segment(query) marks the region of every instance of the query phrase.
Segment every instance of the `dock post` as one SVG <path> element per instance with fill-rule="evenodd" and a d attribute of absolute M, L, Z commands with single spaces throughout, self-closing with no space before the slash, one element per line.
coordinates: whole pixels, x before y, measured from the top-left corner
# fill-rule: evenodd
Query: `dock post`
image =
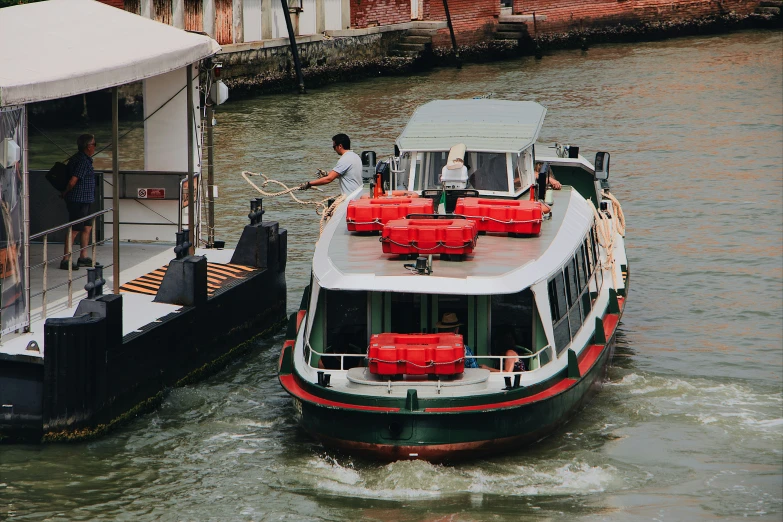
<path fill-rule="evenodd" d="M 212 106 L 207 103 L 206 112 L 207 142 L 207 191 L 208 213 L 207 248 L 213 248 L 214 244 L 215 234 L 214 229 L 215 225 L 214 206 L 214 164 L 213 141 L 213 126 L 214 112 Z"/>
<path fill-rule="evenodd" d="M 306 93 L 305 88 L 304 81 L 299 58 L 296 40 L 291 20 L 289 8 L 287 0 L 281 0 L 283 11 L 288 33 L 290 46 L 298 81 L 299 93 L 304 94 Z"/>
<path fill-rule="evenodd" d="M 120 188 L 119 175 L 118 142 L 119 137 L 118 124 L 118 88 L 113 86 L 112 91 L 112 181 L 113 185 L 112 190 L 112 198 L 113 204 L 112 220 L 113 236 L 112 241 L 113 263 L 113 294 L 120 294 L 120 244 L 119 189 Z"/>
<path fill-rule="evenodd" d="M 192 64 L 186 66 L 187 83 L 186 91 L 187 129 L 187 152 L 188 156 L 187 161 L 188 170 L 187 181 L 188 195 L 187 199 L 188 203 L 188 224 L 190 248 L 189 252 L 192 256 L 195 250 L 194 231 L 195 216 L 194 213 L 194 160 L 193 156 L 194 150 L 194 142 L 193 90 Z"/>
<path fill-rule="evenodd" d="M 448 0 L 443 0 L 443 4 L 446 16 L 447 21 L 447 25 L 449 30 L 453 48 L 455 53 L 457 68 L 461 69 L 462 66 L 457 45 L 454 31 L 449 9 L 448 4 Z"/>

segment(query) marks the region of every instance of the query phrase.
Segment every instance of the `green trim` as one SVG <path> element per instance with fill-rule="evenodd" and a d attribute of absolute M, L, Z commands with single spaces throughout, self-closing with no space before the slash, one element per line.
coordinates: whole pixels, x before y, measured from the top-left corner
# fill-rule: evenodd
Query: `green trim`
<path fill-rule="evenodd" d="M 391 314 L 392 308 L 391 297 L 391 292 L 385 292 L 383 295 L 384 306 L 383 325 L 383 332 L 392 332 L 391 321 Z"/>
<path fill-rule="evenodd" d="M 601 317 L 595 317 L 595 330 L 592 339 L 592 343 L 595 344 L 605 345 L 607 341 L 606 339 L 603 321 Z"/>
<path fill-rule="evenodd" d="M 476 339 L 474 348 L 478 351 L 474 353 L 489 354 L 488 340 L 489 334 L 489 296 L 483 295 L 477 296 L 476 311 Z"/>
<path fill-rule="evenodd" d="M 576 354 L 574 350 L 569 348 L 568 353 L 568 366 L 567 370 L 568 374 L 568 378 L 573 379 L 580 379 L 581 376 L 578 363 L 578 359 Z"/>
<path fill-rule="evenodd" d="M 596 192 L 594 175 L 584 169 L 580 166 L 564 166 L 552 165 L 551 169 L 557 180 L 562 184 L 571 186 L 580 193 L 583 197 L 591 199 L 596 207 L 598 207 L 597 193 Z"/>
<path fill-rule="evenodd" d="M 380 292 L 371 292 L 371 330 L 372 334 L 378 334 L 383 332 L 383 294 Z"/>
<path fill-rule="evenodd" d="M 419 411 L 419 403 L 417 395 L 417 389 L 408 389 L 404 409 L 410 411 Z"/>
<path fill-rule="evenodd" d="M 616 314 L 620 313 L 620 309 L 619 304 L 617 297 L 617 291 L 611 287 L 609 290 L 609 298 L 608 313 Z"/>
<path fill-rule="evenodd" d="M 293 356 L 294 346 L 283 346 L 281 356 L 279 371 L 279 375 L 290 375 L 293 371 L 294 364 L 293 363 Z"/>

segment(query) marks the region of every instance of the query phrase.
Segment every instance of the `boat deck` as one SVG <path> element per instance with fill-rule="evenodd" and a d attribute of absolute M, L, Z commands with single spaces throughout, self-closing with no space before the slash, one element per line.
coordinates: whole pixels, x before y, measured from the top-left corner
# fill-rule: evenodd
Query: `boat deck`
<path fill-rule="evenodd" d="M 47 274 L 48 286 L 46 318 L 43 313 L 41 292 L 43 276 L 41 267 L 31 270 L 31 321 L 29 332 L 8 333 L 2 336 L 0 355 L 21 355 L 37 358 L 44 358 L 44 323 L 47 318 L 73 317 L 80 301 L 88 296 L 84 288 L 87 270 L 83 268 L 74 272 L 73 291 L 72 305 L 68 307 L 67 270 L 59 270 L 58 261 L 50 263 Z M 123 286 L 158 270 L 174 258 L 173 245 L 127 243 L 120 246 L 121 264 L 120 282 Z M 142 327 L 182 308 L 178 305 L 152 302 L 155 296 L 147 292 L 127 292 L 120 288 L 124 296 L 123 317 L 123 336 L 137 331 Z M 219 266 L 229 265 L 234 249 L 196 249 L 196 255 L 207 255 L 209 265 Z M 96 261 L 110 263 L 112 258 L 112 247 L 110 243 L 97 248 Z M 30 250 L 31 265 L 36 266 L 42 262 L 42 244 L 32 244 Z M 108 265 L 104 272 L 104 294 L 110 294 L 113 285 L 112 268 Z M 224 269 L 219 287 L 212 290 L 219 292 L 241 278 L 228 275 Z M 27 347 L 31 341 L 36 341 L 41 351 L 28 351 Z M 62 245 L 51 245 L 48 254 L 49 259 L 53 257 L 53 247 L 58 253 Z M 232 268 L 232 273 L 250 273 L 242 269 Z"/>
<path fill-rule="evenodd" d="M 566 187 L 555 193 L 555 203 L 552 209 L 552 218 L 543 221 L 540 236 L 520 238 L 509 238 L 504 234 L 491 234 L 481 235 L 472 254 L 468 254 L 463 262 L 443 261 L 437 255 L 433 257 L 433 275 L 438 277 L 463 278 L 474 276 L 501 276 L 520 268 L 541 257 L 551 244 L 564 221 L 564 217 L 571 198 L 571 188 Z M 365 274 L 369 272 L 376 276 L 410 275 L 408 271 L 401 266 L 400 257 L 383 253 L 378 236 L 361 235 L 347 231 L 347 226 L 340 226 L 329 245 L 329 256 L 336 268 L 345 274 Z"/>

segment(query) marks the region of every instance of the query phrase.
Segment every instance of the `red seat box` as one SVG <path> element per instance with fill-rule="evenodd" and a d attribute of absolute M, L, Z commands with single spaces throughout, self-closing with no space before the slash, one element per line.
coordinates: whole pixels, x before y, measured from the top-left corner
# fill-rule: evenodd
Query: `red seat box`
<path fill-rule="evenodd" d="M 453 254 L 457 255 L 471 253 L 475 247 L 477 241 L 478 229 L 474 221 L 466 219 L 399 219 L 390 221 L 384 225 L 381 239 L 384 253 L 399 254 Z"/>
<path fill-rule="evenodd" d="M 384 224 L 391 220 L 403 218 L 410 214 L 433 214 L 433 200 L 428 198 L 393 197 L 389 198 L 382 198 L 353 200 L 349 202 L 346 215 L 346 222 L 349 231 L 363 232 L 376 231 L 381 231 Z"/>
<path fill-rule="evenodd" d="M 463 373 L 465 352 L 461 334 L 403 334 L 385 333 L 372 335 L 368 352 L 370 373 L 378 375 L 397 375 L 401 374 L 414 375 L 454 375 Z"/>
<path fill-rule="evenodd" d="M 476 222 L 479 231 L 533 235 L 540 234 L 542 218 L 542 208 L 539 202 L 524 200 L 514 200 L 475 198 L 458 198 L 454 212 Z"/>

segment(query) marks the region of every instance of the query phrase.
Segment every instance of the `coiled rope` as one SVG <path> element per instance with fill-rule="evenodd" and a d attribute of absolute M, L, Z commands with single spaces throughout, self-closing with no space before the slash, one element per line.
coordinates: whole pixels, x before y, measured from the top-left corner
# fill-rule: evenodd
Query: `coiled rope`
<path fill-rule="evenodd" d="M 620 203 L 616 198 L 607 191 L 603 191 L 602 196 L 611 201 L 613 209 L 611 214 L 604 212 L 599 212 L 591 199 L 587 200 L 591 207 L 595 217 L 595 224 L 596 234 L 599 243 L 605 250 L 607 254 L 607 261 L 603 268 L 610 270 L 614 289 L 618 288 L 617 283 L 617 278 L 615 270 L 615 260 L 613 251 L 615 238 L 614 232 L 617 232 L 620 236 L 625 237 L 625 220 Z"/>
<path fill-rule="evenodd" d="M 320 216 L 319 235 L 321 235 L 326 224 L 333 215 L 335 210 L 345 198 L 343 194 L 336 196 L 329 196 L 320 200 L 307 201 L 298 198 L 294 193 L 303 189 L 298 186 L 294 187 L 289 187 L 280 181 L 272 179 L 261 173 L 256 173 L 244 170 L 241 174 L 243 178 L 261 194 L 266 197 L 276 197 L 288 195 L 297 203 L 304 206 L 311 206 L 315 207 L 315 212 Z M 270 183 L 283 187 L 283 190 L 276 192 L 268 192 L 262 189 Z M 260 186 L 250 179 L 252 177 L 260 177 L 264 179 Z M 320 169 L 317 172 L 318 177 L 324 177 L 327 173 Z M 317 187 L 312 188 L 321 191 Z"/>

